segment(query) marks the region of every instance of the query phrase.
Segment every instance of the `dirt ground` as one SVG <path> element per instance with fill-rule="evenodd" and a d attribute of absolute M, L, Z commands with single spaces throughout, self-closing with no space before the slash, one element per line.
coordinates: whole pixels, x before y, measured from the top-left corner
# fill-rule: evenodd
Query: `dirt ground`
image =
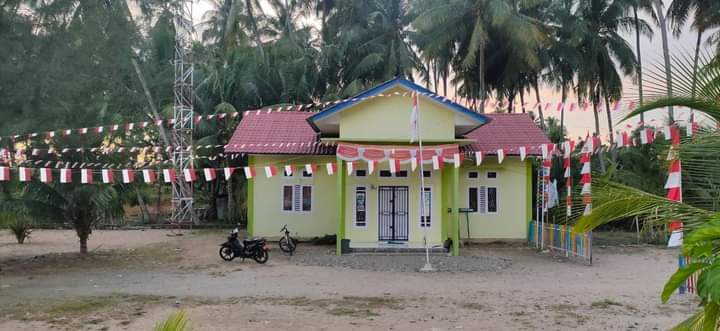
<path fill-rule="evenodd" d="M 151 330 L 156 323 L 178 309 L 186 311 L 193 330 L 492 330 L 665 330 L 688 316 L 696 309 L 697 301 L 691 296 L 676 295 L 665 306 L 659 302 L 659 294 L 665 281 L 676 267 L 676 251 L 654 247 L 596 247 L 593 266 L 588 266 L 536 252 L 522 245 L 479 245 L 465 248 L 462 254 L 509 259 L 509 267 L 495 271 L 444 273 L 391 272 L 299 265 L 293 263 L 275 247 L 267 264 L 259 265 L 252 261 L 223 262 L 217 254 L 218 246 L 225 238 L 224 231 L 199 231 L 172 238 L 163 230 L 95 231 L 91 238 L 89 256 L 79 256 L 77 239 L 72 231 L 35 231 L 29 244 L 17 245 L 7 232 L 0 233 L 0 330 Z M 328 254 L 333 247 L 300 244 L 298 254 Z"/>

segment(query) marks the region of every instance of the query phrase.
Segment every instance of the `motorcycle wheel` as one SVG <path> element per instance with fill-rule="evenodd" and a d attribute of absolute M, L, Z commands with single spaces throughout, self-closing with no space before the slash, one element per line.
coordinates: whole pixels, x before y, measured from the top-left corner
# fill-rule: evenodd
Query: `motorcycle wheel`
<path fill-rule="evenodd" d="M 230 261 L 234 259 L 235 257 L 235 255 L 233 251 L 230 247 L 224 246 L 222 246 L 219 251 L 219 254 L 222 259 L 226 261 Z"/>
<path fill-rule="evenodd" d="M 279 242 L 279 246 L 282 251 L 286 253 L 291 253 L 295 251 L 296 245 L 295 240 L 291 239 L 289 243 L 286 237 L 282 237 Z"/>
<path fill-rule="evenodd" d="M 269 258 L 269 254 L 267 251 L 263 250 L 259 250 L 253 257 L 253 258 L 257 263 L 262 264 L 266 263 L 267 262 Z"/>

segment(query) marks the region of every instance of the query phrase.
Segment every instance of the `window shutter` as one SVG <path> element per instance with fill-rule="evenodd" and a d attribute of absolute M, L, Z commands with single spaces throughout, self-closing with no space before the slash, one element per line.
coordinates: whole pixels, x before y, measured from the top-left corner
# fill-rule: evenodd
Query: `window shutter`
<path fill-rule="evenodd" d="M 478 190 L 478 212 L 481 213 L 486 213 L 487 211 L 487 190 L 485 186 L 480 186 Z"/>
<path fill-rule="evenodd" d="M 296 185 L 294 186 L 293 195 L 293 211 L 300 211 L 302 206 L 302 192 L 301 187 L 300 185 Z"/>

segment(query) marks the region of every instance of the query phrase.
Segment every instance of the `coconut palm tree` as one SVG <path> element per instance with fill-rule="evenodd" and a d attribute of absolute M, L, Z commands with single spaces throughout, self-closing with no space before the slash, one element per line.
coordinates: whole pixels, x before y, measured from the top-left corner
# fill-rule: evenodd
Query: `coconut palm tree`
<path fill-rule="evenodd" d="M 682 162 L 682 202 L 675 201 L 603 178 L 593 181 L 593 212 L 580 218 L 575 226 L 579 231 L 588 230 L 609 222 L 638 217 L 648 224 L 663 224 L 676 220 L 682 220 L 684 235 L 682 246 L 682 255 L 689 257 L 690 263 L 678 269 L 669 279 L 662 292 L 661 299 L 665 303 L 675 290 L 683 286 L 690 277 L 697 277 L 696 288 L 702 309 L 675 328 L 679 330 L 716 330 L 720 324 L 720 284 L 717 280 L 720 276 L 720 206 L 717 202 L 720 198 L 720 149 L 720 133 L 716 131 L 708 131 L 684 139 L 674 152 Z M 698 85 L 697 96 L 665 97 L 642 106 L 629 114 L 626 119 L 641 113 L 673 105 L 690 107 L 715 120 L 720 120 L 720 61 L 718 57 L 698 71 L 697 78 Z M 665 149 L 660 155 L 668 155 Z"/>
<path fill-rule="evenodd" d="M 577 42 L 582 61 L 578 73 L 578 84 L 580 93 L 588 97 L 592 101 L 595 120 L 595 134 L 599 136 L 600 126 L 599 128 L 598 106 L 602 98 L 605 102 L 608 126 L 611 142 L 613 138 L 613 128 L 609 102 L 618 100 L 622 89 L 622 80 L 617 67 L 627 76 L 634 74 L 636 67 L 636 59 L 631 47 L 620 34 L 621 30 L 630 31 L 634 26 L 634 20 L 626 15 L 627 3 L 622 0 L 589 0 L 580 3 L 576 13 L 580 18 L 580 23 L 576 26 Z"/>
<path fill-rule="evenodd" d="M 652 38 L 653 32 L 651 28 L 647 25 L 641 24 L 641 21 L 638 16 L 638 11 L 649 13 L 657 25 L 657 17 L 653 14 L 655 13 L 653 9 L 651 0 L 630 0 L 630 4 L 632 9 L 635 28 L 636 45 L 637 67 L 638 100 L 641 106 L 644 102 L 642 70 L 642 60 L 640 42 L 641 35 L 645 35 L 647 37 Z M 640 114 L 640 122 L 644 123 L 644 114 Z"/>
<path fill-rule="evenodd" d="M 537 63 L 536 45 L 542 37 L 534 21 L 518 11 L 516 2 L 505 0 L 451 0 L 440 3 L 430 0 L 414 2 L 413 10 L 418 16 L 412 23 L 418 33 L 427 34 L 430 41 L 426 47 L 437 49 L 449 44 L 457 45 L 457 53 L 452 65 L 461 95 L 476 102 L 480 111 L 484 111 L 484 102 L 487 98 L 489 87 L 488 81 L 492 79 L 500 85 L 507 58 L 499 54 L 513 54 L 528 63 Z M 486 61 L 488 56 L 495 56 L 496 63 L 490 64 Z M 517 92 L 517 88 L 506 86 L 506 93 Z M 498 68 L 491 78 L 488 74 L 488 69 Z M 503 49 L 508 53 L 499 52 Z"/>

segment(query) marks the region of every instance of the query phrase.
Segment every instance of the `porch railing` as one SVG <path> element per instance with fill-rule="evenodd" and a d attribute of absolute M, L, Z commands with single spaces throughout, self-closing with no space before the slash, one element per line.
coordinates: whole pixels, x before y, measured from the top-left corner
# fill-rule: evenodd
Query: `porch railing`
<path fill-rule="evenodd" d="M 592 264 L 592 231 L 583 233 L 573 231 L 571 226 L 558 224 L 546 223 L 539 226 L 535 220 L 528 223 L 528 241 L 530 245 L 540 249 L 548 249 L 560 252 L 570 258 L 577 258 L 590 265 Z"/>

